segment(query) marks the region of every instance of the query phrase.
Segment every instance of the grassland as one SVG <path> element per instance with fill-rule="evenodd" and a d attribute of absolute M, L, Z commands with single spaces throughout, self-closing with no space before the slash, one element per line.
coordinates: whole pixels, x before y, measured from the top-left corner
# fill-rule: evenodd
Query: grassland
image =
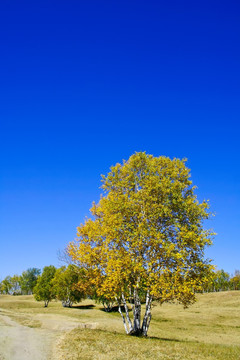
<path fill-rule="evenodd" d="M 71 309 L 63 308 L 59 302 L 51 302 L 48 308 L 44 308 L 42 303 L 38 303 L 30 296 L 20 296 L 16 297 L 6 296 L 0 296 L 0 305 L 1 313 L 6 314 L 25 326 L 43 328 L 49 324 L 55 329 L 60 329 L 55 356 L 60 360 L 94 359 L 103 360 L 135 360 L 150 359 L 173 360 L 211 360 L 240 360 L 240 291 L 200 294 L 197 303 L 185 310 L 179 305 L 167 304 L 161 305 L 155 304 L 153 308 L 153 319 L 150 326 L 148 338 L 137 338 L 125 335 L 124 330 L 120 316 L 117 312 L 105 313 L 100 305 L 95 304 L 90 300 L 86 300 Z M 47 319 L 52 322 L 43 322 Z"/>

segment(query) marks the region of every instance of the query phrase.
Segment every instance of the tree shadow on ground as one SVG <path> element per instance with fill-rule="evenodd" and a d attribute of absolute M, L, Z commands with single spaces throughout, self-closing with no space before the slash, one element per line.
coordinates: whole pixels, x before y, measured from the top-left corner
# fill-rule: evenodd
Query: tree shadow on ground
<path fill-rule="evenodd" d="M 109 313 L 115 313 L 119 312 L 119 307 L 117 306 L 113 306 L 111 310 L 110 311 L 106 311 L 103 306 L 102 308 L 101 306 L 100 311 L 101 311 Z M 124 306 L 121 306 L 121 310 L 124 314 L 125 312 Z M 130 312 L 133 310 L 130 308 L 128 308 L 128 311 Z"/>
<path fill-rule="evenodd" d="M 181 340 L 173 338 L 155 337 L 157 336 L 148 336 L 147 339 L 156 340 L 164 341 L 175 342 L 186 342 L 183 340 Z"/>
<path fill-rule="evenodd" d="M 75 309 L 82 309 L 80 310 L 85 309 L 91 309 L 95 308 L 95 305 L 91 304 L 87 305 L 73 305 L 72 308 Z"/>
<path fill-rule="evenodd" d="M 181 341 L 181 339 L 171 338 L 158 337 L 154 336 L 147 336 L 146 339 L 148 339 L 160 341 L 174 342 L 187 343 L 198 343 L 198 341 L 190 340 L 186 340 L 182 339 Z"/>

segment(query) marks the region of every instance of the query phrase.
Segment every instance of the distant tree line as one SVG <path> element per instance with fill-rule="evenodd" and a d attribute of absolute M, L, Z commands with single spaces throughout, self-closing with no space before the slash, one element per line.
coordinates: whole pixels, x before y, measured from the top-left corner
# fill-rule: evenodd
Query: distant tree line
<path fill-rule="evenodd" d="M 79 302 L 86 296 L 90 296 L 94 297 L 94 292 L 91 293 L 89 284 L 86 279 L 86 270 L 82 269 L 75 265 L 70 264 L 67 266 L 63 266 L 58 269 L 52 265 L 44 267 L 42 273 L 40 269 L 34 268 L 29 268 L 20 275 L 8 276 L 0 282 L 0 294 L 13 295 L 29 295 L 34 294 L 35 299 L 38 301 L 43 301 L 46 308 L 52 299 L 59 299 L 64 307 L 71 307 L 74 303 Z"/>
<path fill-rule="evenodd" d="M 204 291 L 209 292 L 215 292 L 233 290 L 240 290 L 240 270 L 235 270 L 234 276 L 229 274 L 222 269 L 212 272 L 211 278 L 209 280 L 204 289 Z"/>
<path fill-rule="evenodd" d="M 50 301 L 56 299 L 61 301 L 64 307 L 72 307 L 73 304 L 79 302 L 86 297 L 91 298 L 100 303 L 104 306 L 105 311 L 111 311 L 115 301 L 114 299 L 108 299 L 102 296 L 97 296 L 97 292 L 93 284 L 89 283 L 87 272 L 85 269 L 71 263 L 70 265 L 57 268 L 52 265 L 44 267 L 43 271 L 37 268 L 29 268 L 20 275 L 6 276 L 5 279 L 0 282 L 0 294 L 13 295 L 29 295 L 34 294 L 35 299 L 38 301 L 43 301 L 46 308 Z M 215 292 L 233 290 L 240 290 L 240 270 L 236 270 L 234 275 L 230 276 L 230 274 L 221 269 L 222 270 L 213 271 L 209 280 L 204 288 L 204 292 Z"/>
<path fill-rule="evenodd" d="M 28 295 L 33 294 L 34 287 L 36 286 L 37 280 L 41 273 L 41 270 L 37 268 L 29 268 L 20 275 L 8 276 L 4 277 L 6 278 L 0 282 L 0 294 L 17 295 Z"/>

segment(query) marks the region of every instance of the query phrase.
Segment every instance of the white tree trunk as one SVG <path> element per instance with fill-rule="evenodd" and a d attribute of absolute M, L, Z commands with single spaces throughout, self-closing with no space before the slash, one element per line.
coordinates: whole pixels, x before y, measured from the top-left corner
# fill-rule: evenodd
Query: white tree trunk
<path fill-rule="evenodd" d="M 127 327 L 126 321 L 121 309 L 121 302 L 119 302 L 118 306 L 119 304 L 118 310 L 122 317 L 123 322 L 126 333 L 127 334 L 129 334 L 129 331 Z"/>
<path fill-rule="evenodd" d="M 122 300 L 126 315 L 126 317 L 128 325 L 129 330 L 128 334 L 129 332 L 130 334 L 133 329 L 132 323 L 130 318 L 129 316 L 129 312 L 126 301 L 123 293 L 122 296 Z"/>
<path fill-rule="evenodd" d="M 116 299 L 118 302 L 118 310 L 121 315 L 123 322 L 125 330 L 127 334 L 130 334 L 133 328 L 131 320 L 129 316 L 129 313 L 126 301 L 123 293 L 121 299 Z M 122 311 L 121 306 L 122 302 L 125 310 L 126 318 L 125 320 L 125 317 Z M 126 321 L 127 319 L 127 323 Z"/>
<path fill-rule="evenodd" d="M 133 313 L 134 325 L 133 327 L 132 334 L 136 335 L 140 335 L 141 331 L 141 303 L 139 298 L 137 289 L 135 287 L 133 295 L 134 299 Z"/>
<path fill-rule="evenodd" d="M 142 335 L 147 336 L 147 334 L 149 327 L 151 319 L 151 311 L 152 297 L 150 295 L 149 290 L 147 291 L 146 302 L 146 307 L 145 314 L 143 319 L 142 328 Z"/>
<path fill-rule="evenodd" d="M 129 316 L 129 312 L 124 294 L 123 293 L 121 299 L 116 299 L 118 302 L 118 310 L 121 315 L 126 333 L 130 335 L 141 336 L 141 335 L 146 336 L 148 331 L 151 319 L 151 310 L 152 298 L 148 290 L 146 297 L 146 308 L 143 320 L 141 326 L 141 302 L 136 288 L 133 293 L 133 303 L 132 307 L 133 317 L 133 324 Z M 121 308 L 121 304 L 123 304 L 125 312 L 125 317 Z"/>

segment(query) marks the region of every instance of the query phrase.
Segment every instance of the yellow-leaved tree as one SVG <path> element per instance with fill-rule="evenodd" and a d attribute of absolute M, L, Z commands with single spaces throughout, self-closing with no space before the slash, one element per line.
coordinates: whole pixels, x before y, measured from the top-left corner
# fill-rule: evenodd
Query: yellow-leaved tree
<path fill-rule="evenodd" d="M 104 192 L 98 204 L 93 204 L 91 211 L 92 217 L 86 220 L 78 229 L 78 240 L 69 244 L 68 251 L 73 260 L 88 269 L 89 282 L 95 286 L 98 296 L 118 303 L 124 326 L 127 334 L 147 336 L 151 318 L 151 308 L 153 300 L 157 300 L 161 303 L 168 301 L 177 301 L 186 307 L 195 301 L 195 292 L 200 291 L 208 279 L 208 274 L 212 267 L 208 261 L 204 259 L 204 250 L 207 244 L 211 246 L 213 231 L 203 229 L 203 220 L 209 218 L 208 205 L 206 201 L 199 203 L 194 192 L 195 188 L 190 179 L 190 171 L 185 164 L 186 160 L 172 159 L 162 156 L 156 157 L 140 152 L 131 156 L 128 161 L 113 166 L 107 176 L 103 176 L 103 187 Z M 127 303 L 131 303 L 133 315 L 129 314 Z M 125 313 L 120 307 L 124 305 Z"/>

